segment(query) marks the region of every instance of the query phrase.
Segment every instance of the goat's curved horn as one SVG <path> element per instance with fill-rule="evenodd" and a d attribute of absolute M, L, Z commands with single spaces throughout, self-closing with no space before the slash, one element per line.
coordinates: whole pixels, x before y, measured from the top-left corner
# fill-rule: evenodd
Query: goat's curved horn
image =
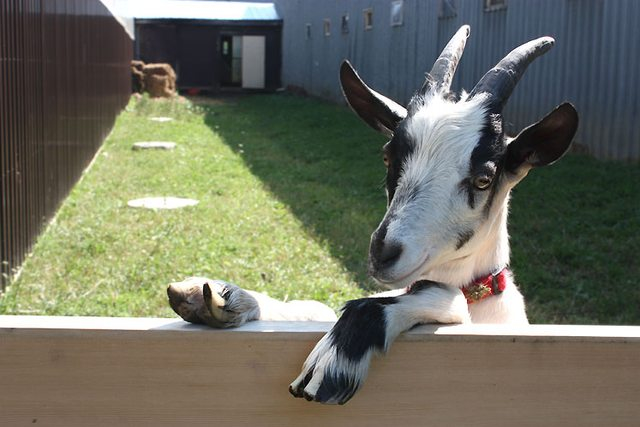
<path fill-rule="evenodd" d="M 423 94 L 433 88 L 437 92 L 449 92 L 451 84 L 457 67 L 466 45 L 466 41 L 470 33 L 470 29 L 469 25 L 463 25 L 454 35 L 445 47 L 438 58 L 435 62 L 430 72 L 427 74 L 425 82 L 421 90 Z"/>
<path fill-rule="evenodd" d="M 552 37 L 542 37 L 524 44 L 514 49 L 482 77 L 470 93 L 468 100 L 481 93 L 488 93 L 490 96 L 490 109 L 493 111 L 501 111 L 503 107 L 506 103 L 515 87 L 529 65 L 533 60 L 545 53 L 554 45 L 555 41 Z"/>

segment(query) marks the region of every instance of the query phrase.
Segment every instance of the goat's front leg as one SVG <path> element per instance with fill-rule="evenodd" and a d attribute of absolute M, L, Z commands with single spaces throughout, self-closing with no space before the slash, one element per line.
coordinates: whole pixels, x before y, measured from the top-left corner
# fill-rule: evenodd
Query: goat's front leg
<path fill-rule="evenodd" d="M 225 328 L 236 327 L 253 320 L 287 320 L 296 321 L 301 320 L 336 321 L 336 316 L 332 309 L 318 301 L 295 301 L 285 302 L 276 300 L 262 293 L 243 289 L 229 282 L 198 277 L 192 277 L 180 282 L 171 283 L 167 289 L 170 307 L 181 317 L 190 323 L 203 324 L 216 328 Z"/>
<path fill-rule="evenodd" d="M 192 277 L 180 282 L 171 283 L 167 289 L 167 293 L 170 305 L 175 312 L 187 322 L 206 325 L 216 328 L 226 328 L 239 326 L 249 321 L 260 319 L 260 308 L 258 302 L 251 293 L 233 284 L 223 281 L 197 277 Z"/>
<path fill-rule="evenodd" d="M 406 293 L 396 296 L 372 297 L 350 301 L 346 304 L 342 315 L 332 329 L 317 344 L 304 363 L 302 372 L 292 383 L 289 388 L 292 395 L 327 404 L 345 404 L 361 386 L 367 374 L 372 355 L 376 353 L 384 353 L 399 334 L 420 323 L 464 323 L 470 321 L 466 300 L 460 290 L 431 281 L 420 281 L 413 285 Z"/>

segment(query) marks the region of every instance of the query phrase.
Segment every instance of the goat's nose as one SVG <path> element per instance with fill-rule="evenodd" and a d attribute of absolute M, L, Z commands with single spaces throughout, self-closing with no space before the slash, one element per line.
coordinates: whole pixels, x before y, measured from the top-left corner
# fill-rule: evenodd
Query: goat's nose
<path fill-rule="evenodd" d="M 386 241 L 386 239 L 378 237 L 374 234 L 371 241 L 370 250 L 370 258 L 372 265 L 375 269 L 384 269 L 393 265 L 400 257 L 403 251 L 403 245 L 395 241 Z"/>

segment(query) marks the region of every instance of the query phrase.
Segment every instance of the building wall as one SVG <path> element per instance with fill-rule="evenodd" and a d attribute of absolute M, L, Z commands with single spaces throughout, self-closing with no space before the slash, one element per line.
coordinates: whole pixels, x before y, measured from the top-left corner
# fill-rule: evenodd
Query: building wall
<path fill-rule="evenodd" d="M 342 60 L 347 57 L 371 86 L 399 101 L 406 102 L 423 81 L 423 76 L 448 40 L 462 24 L 471 24 L 471 35 L 453 85 L 455 89 L 471 90 L 478 79 L 513 47 L 542 35 L 550 35 L 556 38 L 556 47 L 531 66 L 512 97 L 505 112 L 510 131 L 516 131 L 536 120 L 562 101 L 568 100 L 575 104 L 582 118 L 576 142 L 601 159 L 640 160 L 640 98 L 635 80 L 640 71 L 640 33 L 636 24 L 640 19 L 640 2 L 633 0 L 510 0 L 506 9 L 486 12 L 483 0 L 404 0 L 404 25 L 394 27 L 390 25 L 390 0 L 277 0 L 276 4 L 284 22 L 282 79 L 285 85 L 300 86 L 312 94 L 342 103 L 337 71 Z M 373 10 L 373 29 L 364 30 L 363 11 L 366 7 Z M 341 33 L 341 16 L 349 14 L 349 32 Z M 331 21 L 331 36 L 323 36 L 323 22 L 326 18 Z M 306 38 L 306 24 L 311 24 L 311 38 Z"/>
<path fill-rule="evenodd" d="M 0 189 L 2 197 L 0 212 L 0 290 L 21 264 L 41 230 L 57 209 L 92 159 L 112 127 L 117 114 L 127 103 L 131 90 L 130 61 L 132 57 L 132 43 L 124 28 L 99 0 L 2 0 L 0 4 Z"/>
<path fill-rule="evenodd" d="M 136 58 L 148 63 L 157 62 L 167 62 L 176 70 L 178 87 L 182 89 L 195 87 L 218 91 L 220 86 L 222 62 L 220 48 L 220 35 L 265 35 L 265 90 L 274 90 L 280 87 L 281 83 L 280 77 L 282 56 L 281 44 L 282 30 L 280 22 L 272 23 L 187 20 L 137 19 L 135 26 L 136 34 Z"/>

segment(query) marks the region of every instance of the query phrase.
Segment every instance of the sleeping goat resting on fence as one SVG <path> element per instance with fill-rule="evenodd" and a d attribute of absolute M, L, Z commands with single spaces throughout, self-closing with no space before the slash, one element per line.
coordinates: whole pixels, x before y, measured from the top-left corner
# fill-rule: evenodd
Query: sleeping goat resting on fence
<path fill-rule="evenodd" d="M 372 234 L 369 253 L 369 273 L 379 282 L 394 290 L 347 303 L 340 318 L 315 347 L 304 363 L 301 374 L 289 386 L 294 396 L 325 403 L 346 403 L 361 386 L 374 353 L 384 353 L 399 334 L 420 323 L 527 323 L 523 297 L 515 285 L 509 270 L 509 249 L 507 229 L 509 191 L 533 168 L 553 163 L 567 151 L 577 128 L 578 116 L 572 105 L 564 103 L 513 138 L 506 137 L 503 131 L 502 109 L 528 65 L 554 45 L 553 38 L 543 37 L 526 43 L 515 49 L 484 75 L 470 93 L 457 97 L 449 91 L 451 82 L 469 35 L 469 26 L 463 26 L 445 47 L 420 89 L 405 108 L 368 87 L 346 61 L 341 65 L 340 78 L 344 94 L 352 109 L 368 124 L 391 139 L 384 147 L 388 209 L 379 226 Z M 186 321 L 218 327 L 237 326 L 251 320 L 336 320 L 331 308 L 315 301 L 281 302 L 222 281 L 192 278 L 169 286 L 168 292 L 171 306 Z"/>

